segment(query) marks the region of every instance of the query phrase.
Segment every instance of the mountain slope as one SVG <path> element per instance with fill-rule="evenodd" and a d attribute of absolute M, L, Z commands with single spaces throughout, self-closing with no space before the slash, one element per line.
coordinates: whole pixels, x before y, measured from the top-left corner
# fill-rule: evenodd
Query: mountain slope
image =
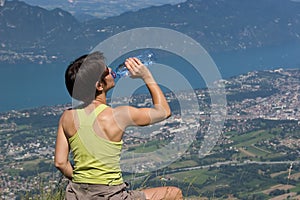
<path fill-rule="evenodd" d="M 39 55 L 46 58 L 47 62 L 53 62 L 49 57 L 50 56 L 64 60 L 68 60 L 82 53 L 90 50 L 102 40 L 119 32 L 133 28 L 150 26 L 153 27 L 164 27 L 179 31 L 188 35 L 198 41 L 210 52 L 219 52 L 277 45 L 299 41 L 300 35 L 300 3 L 283 0 L 232 0 L 228 1 L 222 0 L 189 0 L 185 2 L 175 5 L 154 6 L 134 12 L 128 12 L 117 16 L 104 19 L 96 19 L 85 22 L 78 22 L 71 14 L 60 9 L 46 10 L 35 6 L 31 6 L 19 1 L 7 1 L 4 7 L 0 7 L 0 50 L 2 53 L 1 61 L 13 62 L 19 59 L 22 60 L 30 59 L 33 55 Z M 16 58 L 16 55 L 24 55 Z"/>
<path fill-rule="evenodd" d="M 73 43 L 77 40 L 83 40 L 83 38 L 80 34 L 81 26 L 79 22 L 69 13 L 60 9 L 48 10 L 35 6 L 31 6 L 23 2 L 15 1 L 7 1 L 4 7 L 0 7 L 0 43 L 3 50 L 8 50 L 15 51 L 19 53 L 26 52 L 33 52 L 33 54 L 41 54 L 45 52 L 47 54 L 58 54 L 62 53 L 68 55 L 68 48 L 63 48 L 71 44 L 73 49 L 74 47 Z M 56 52 L 57 48 L 60 51 Z"/>
<path fill-rule="evenodd" d="M 147 26 L 155 26 L 169 28 L 185 33 L 200 42 L 210 51 L 220 51 L 237 49 L 252 48 L 271 45 L 279 45 L 283 43 L 299 40 L 300 22 L 300 4 L 283 0 L 232 0 L 228 1 L 220 0 L 188 0 L 187 2 L 176 5 L 166 5 L 157 7 L 153 7 L 134 12 L 130 12 L 104 20 L 94 20 L 85 25 L 86 29 L 90 28 L 90 35 L 94 34 L 95 38 L 101 37 L 101 33 L 97 33 L 95 30 L 109 29 L 113 34 L 131 28 Z"/>

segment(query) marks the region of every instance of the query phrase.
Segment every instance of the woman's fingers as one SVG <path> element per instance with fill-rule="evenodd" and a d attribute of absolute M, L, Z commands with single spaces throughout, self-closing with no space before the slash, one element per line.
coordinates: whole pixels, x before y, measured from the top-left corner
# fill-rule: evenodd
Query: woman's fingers
<path fill-rule="evenodd" d="M 143 65 L 139 59 L 135 58 L 128 58 L 127 60 L 126 58 L 125 64 L 127 68 L 133 77 L 138 76 L 142 73 L 141 70 L 142 65 Z"/>
<path fill-rule="evenodd" d="M 138 58 L 134 57 L 133 59 L 138 65 L 142 65 L 142 63 Z"/>

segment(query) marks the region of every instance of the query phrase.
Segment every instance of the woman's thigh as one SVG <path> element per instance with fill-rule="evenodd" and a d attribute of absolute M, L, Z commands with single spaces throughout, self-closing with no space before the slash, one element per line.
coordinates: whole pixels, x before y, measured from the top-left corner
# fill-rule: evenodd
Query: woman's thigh
<path fill-rule="evenodd" d="M 181 200 L 183 199 L 182 192 L 179 188 L 171 186 L 167 187 L 163 187 L 151 188 L 143 190 L 144 194 L 145 192 L 146 199 L 157 200 Z"/>

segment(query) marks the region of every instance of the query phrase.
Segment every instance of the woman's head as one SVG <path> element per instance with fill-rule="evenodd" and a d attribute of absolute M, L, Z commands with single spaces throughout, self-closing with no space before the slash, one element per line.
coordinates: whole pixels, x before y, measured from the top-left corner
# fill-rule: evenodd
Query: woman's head
<path fill-rule="evenodd" d="M 103 75 L 107 73 L 107 67 L 105 63 L 105 59 L 103 53 L 97 51 L 90 54 L 84 55 L 78 58 L 69 65 L 65 73 L 65 83 L 68 91 L 71 96 L 76 99 L 84 102 L 88 103 L 95 99 L 95 96 L 99 94 L 99 90 L 96 90 L 96 86 L 97 82 L 106 84 Z"/>

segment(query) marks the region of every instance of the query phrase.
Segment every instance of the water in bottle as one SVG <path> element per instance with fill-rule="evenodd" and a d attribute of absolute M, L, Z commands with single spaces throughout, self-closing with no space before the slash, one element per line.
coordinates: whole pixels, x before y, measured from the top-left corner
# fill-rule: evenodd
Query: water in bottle
<path fill-rule="evenodd" d="M 154 53 L 148 50 L 147 50 L 136 56 L 145 66 L 149 67 L 153 63 L 155 59 L 154 57 L 155 57 Z M 124 63 L 121 63 L 112 73 L 112 74 L 115 79 L 118 78 L 127 77 L 129 76 L 129 72 Z"/>

